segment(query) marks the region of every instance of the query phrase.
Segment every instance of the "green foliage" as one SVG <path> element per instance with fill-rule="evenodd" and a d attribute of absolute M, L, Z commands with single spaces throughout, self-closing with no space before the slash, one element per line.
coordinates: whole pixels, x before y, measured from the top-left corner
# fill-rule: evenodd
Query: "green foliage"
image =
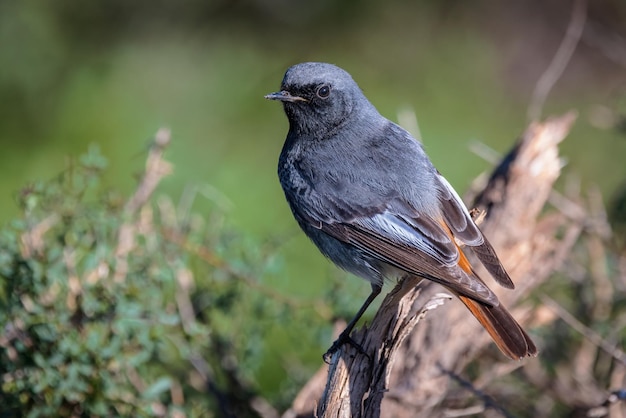
<path fill-rule="evenodd" d="M 52 182 L 32 184 L 21 191 L 18 198 L 22 216 L 0 231 L 0 372 L 1 380 L 0 403 L 6 413 L 23 416 L 254 416 L 249 404 L 254 394 L 241 370 L 251 370 L 258 361 L 261 333 L 258 322 L 247 320 L 275 314 L 259 292 L 246 292 L 245 281 L 274 267 L 256 247 L 224 226 L 217 209 L 210 223 L 188 213 L 178 213 L 168 199 L 146 203 L 134 213 L 118 194 L 101 190 L 98 182 L 107 164 L 95 147 Z"/>

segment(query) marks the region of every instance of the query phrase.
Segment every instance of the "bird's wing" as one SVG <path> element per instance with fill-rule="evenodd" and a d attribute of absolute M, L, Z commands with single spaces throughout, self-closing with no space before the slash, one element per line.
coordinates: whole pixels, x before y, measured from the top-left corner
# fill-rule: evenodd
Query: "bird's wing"
<path fill-rule="evenodd" d="M 453 236 L 471 248 L 481 262 L 498 283 L 504 287 L 511 289 L 514 288 L 514 284 L 506 271 L 502 265 L 493 248 L 473 221 L 469 213 L 461 199 L 456 192 L 444 177 L 439 174 L 436 178 L 439 184 L 442 212 L 445 222 L 450 229 Z"/>
<path fill-rule="evenodd" d="M 410 217 L 389 209 L 369 216 L 357 216 L 342 222 L 322 222 L 317 225 L 324 232 L 343 242 L 353 245 L 371 257 L 407 272 L 439 283 L 460 294 L 492 306 L 497 306 L 499 302 L 495 295 L 472 271 L 469 265 L 442 221 L 438 222 L 430 217 L 414 214 Z"/>

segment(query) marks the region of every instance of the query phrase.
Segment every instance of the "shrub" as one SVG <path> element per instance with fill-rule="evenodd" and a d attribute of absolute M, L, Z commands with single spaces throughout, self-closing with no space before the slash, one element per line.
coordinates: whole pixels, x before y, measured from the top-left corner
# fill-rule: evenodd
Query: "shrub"
<path fill-rule="evenodd" d="M 34 184 L 20 191 L 18 201 L 23 215 L 0 230 L 0 371 L 1 381 L 0 400 L 5 416 L 243 416 L 256 415 L 251 405 L 254 395 L 237 359 L 254 362 L 262 332 L 244 318 L 263 316 L 268 308 L 258 293 L 245 292 L 249 272 L 261 272 L 271 265 L 240 236 L 222 225 L 218 208 L 208 222 L 197 216 L 175 210 L 169 198 L 151 199 L 153 190 L 170 167 L 160 156 L 169 138 L 163 131 L 150 151 L 146 171 L 133 197 L 124 200 L 118 193 L 103 191 L 99 180 L 107 164 L 95 147 L 51 182 Z"/>

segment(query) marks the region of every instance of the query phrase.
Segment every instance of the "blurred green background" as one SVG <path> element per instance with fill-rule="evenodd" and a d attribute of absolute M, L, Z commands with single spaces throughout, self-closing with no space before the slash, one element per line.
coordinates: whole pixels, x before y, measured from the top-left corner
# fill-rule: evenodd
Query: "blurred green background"
<path fill-rule="evenodd" d="M 500 152 L 506 152 L 527 123 L 526 111 L 536 82 L 550 62 L 566 30 L 572 6 L 568 0 L 501 2 L 494 1 L 333 1 L 278 0 L 90 1 L 61 0 L 16 2 L 0 0 L 0 196 L 0 222 L 5 223 L 18 213 L 13 196 L 32 180 L 54 178 L 66 165 L 67 157 L 79 155 L 95 142 L 111 163 L 106 186 L 130 193 L 142 168 L 148 140 L 162 125 L 172 129 L 174 139 L 167 156 L 175 164 L 175 173 L 163 182 L 160 192 L 178 198 L 191 187 L 200 190 L 195 204 L 200 213 L 216 203 L 227 210 L 228 222 L 260 243 L 273 243 L 284 262 L 286 274 L 266 280 L 282 294 L 302 300 L 317 300 L 346 276 L 328 264 L 298 230 L 285 203 L 276 176 L 276 163 L 288 126 L 280 105 L 263 100 L 264 94 L 277 90 L 287 66 L 311 60 L 333 62 L 349 71 L 381 113 L 395 121 L 401 108 L 414 110 L 424 143 L 433 162 L 461 193 L 490 164 L 468 150 L 471 141 L 479 141 Z M 570 64 L 550 95 L 543 112 L 544 116 L 577 108 L 580 118 L 562 148 L 569 174 L 577 175 L 585 185 L 598 185 L 609 203 L 626 178 L 626 3 L 620 0 L 590 1 L 586 30 Z M 304 365 L 303 377 L 320 364 L 320 356 L 331 341 L 330 323 L 326 335 L 318 336 L 294 323 L 293 329 L 274 329 L 266 323 L 271 348 L 255 374 L 266 394 L 284 391 L 285 362 Z M 370 289 L 366 283 L 352 278 L 342 285 L 346 316 L 354 313 Z"/>

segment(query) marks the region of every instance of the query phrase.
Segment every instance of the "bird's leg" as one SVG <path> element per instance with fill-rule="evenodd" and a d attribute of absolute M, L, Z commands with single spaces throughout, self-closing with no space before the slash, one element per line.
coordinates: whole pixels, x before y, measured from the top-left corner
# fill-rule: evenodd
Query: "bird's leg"
<path fill-rule="evenodd" d="M 330 363 L 331 357 L 343 344 L 348 343 L 353 346 L 363 354 L 366 354 L 361 346 L 354 341 L 350 336 L 351 333 L 354 327 L 369 306 L 377 296 L 381 293 L 382 285 L 377 283 L 372 283 L 371 285 L 372 291 L 363 304 L 357 313 L 347 326 L 342 332 L 323 356 L 323 360 L 327 363 Z"/>

